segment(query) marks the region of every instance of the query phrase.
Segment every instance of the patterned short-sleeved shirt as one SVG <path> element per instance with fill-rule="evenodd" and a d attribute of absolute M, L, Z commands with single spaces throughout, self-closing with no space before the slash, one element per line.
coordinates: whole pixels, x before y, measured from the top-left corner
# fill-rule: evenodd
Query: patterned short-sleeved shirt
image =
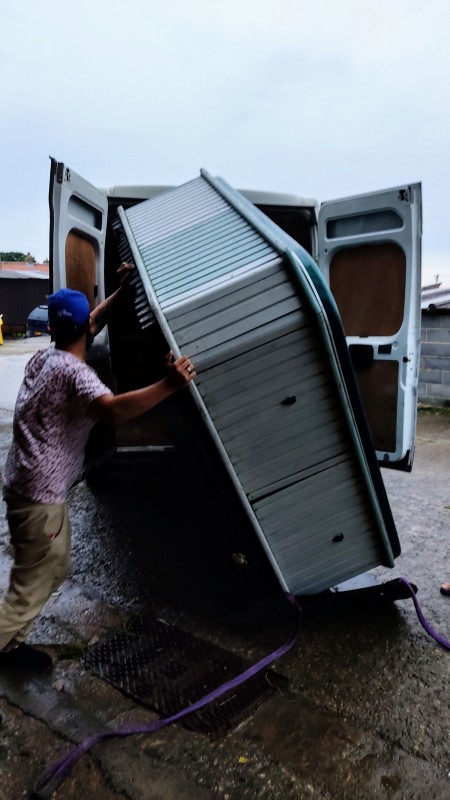
<path fill-rule="evenodd" d="M 13 442 L 7 457 L 4 476 L 4 492 L 6 499 L 10 494 L 39 503 L 64 503 L 70 487 L 81 472 L 86 442 L 94 422 L 85 415 L 90 403 L 99 396 L 110 393 L 110 389 L 100 380 L 94 370 L 73 355 L 57 348 L 52 343 L 48 348 L 38 351 L 28 362 L 16 402 L 13 427 Z"/>

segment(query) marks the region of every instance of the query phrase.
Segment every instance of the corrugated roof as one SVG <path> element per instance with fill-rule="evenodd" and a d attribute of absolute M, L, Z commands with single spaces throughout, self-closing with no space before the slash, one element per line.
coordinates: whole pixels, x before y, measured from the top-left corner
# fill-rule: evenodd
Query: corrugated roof
<path fill-rule="evenodd" d="M 0 273 L 2 270 L 25 271 L 32 271 L 38 273 L 42 273 L 48 276 L 49 274 L 49 263 L 18 262 L 14 261 L 0 261 Z"/>
<path fill-rule="evenodd" d="M 1 269 L 0 272 L 0 279 L 27 279 L 34 278 L 40 280 L 49 280 L 49 275 L 41 272 L 36 272 L 32 270 L 5 270 Z"/>
<path fill-rule="evenodd" d="M 432 311 L 450 310 L 450 288 L 442 288 L 442 284 L 436 284 L 431 286 L 423 287 L 421 295 L 421 309 L 427 311 L 434 312 Z"/>

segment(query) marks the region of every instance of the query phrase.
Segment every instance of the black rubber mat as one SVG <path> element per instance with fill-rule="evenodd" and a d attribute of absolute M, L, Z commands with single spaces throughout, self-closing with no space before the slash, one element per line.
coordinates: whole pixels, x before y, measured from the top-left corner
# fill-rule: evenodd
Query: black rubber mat
<path fill-rule="evenodd" d="M 140 703 L 154 709 L 163 717 L 169 717 L 193 703 L 250 667 L 251 663 L 234 654 L 172 626 L 155 619 L 136 619 L 128 626 L 126 631 L 113 636 L 86 651 L 83 657 L 85 666 L 115 687 L 127 694 Z M 198 711 L 190 714 L 181 721 L 186 728 L 219 737 L 237 725 L 276 690 L 285 679 L 270 669 L 261 672 Z"/>

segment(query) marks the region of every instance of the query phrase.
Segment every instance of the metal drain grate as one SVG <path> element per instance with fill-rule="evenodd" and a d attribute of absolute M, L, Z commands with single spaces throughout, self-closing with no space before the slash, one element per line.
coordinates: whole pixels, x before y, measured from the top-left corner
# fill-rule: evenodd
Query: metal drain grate
<path fill-rule="evenodd" d="M 83 659 L 85 666 L 105 680 L 137 701 L 156 710 L 162 717 L 168 717 L 187 707 L 224 683 L 247 669 L 251 664 L 238 656 L 170 625 L 154 619 L 135 619 L 126 631 L 113 636 L 85 652 Z M 281 676 L 271 670 L 265 670 L 206 706 L 183 719 L 182 724 L 189 729 L 212 735 L 221 735 L 233 728 L 274 692 L 283 680 Z"/>

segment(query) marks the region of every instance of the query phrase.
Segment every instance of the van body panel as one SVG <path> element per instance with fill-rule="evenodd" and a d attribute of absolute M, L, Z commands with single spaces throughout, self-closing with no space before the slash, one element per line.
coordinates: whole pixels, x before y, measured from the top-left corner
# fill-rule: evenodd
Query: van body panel
<path fill-rule="evenodd" d="M 421 185 L 417 183 L 378 192 L 323 203 L 319 212 L 318 230 L 319 248 L 319 266 L 338 306 L 379 460 L 382 465 L 412 469 L 417 408 L 417 392 L 420 348 L 421 238 Z"/>
<path fill-rule="evenodd" d="M 52 159 L 49 196 L 51 226 L 50 230 L 51 276 L 53 292 L 65 287 L 81 291 L 87 296 L 91 310 L 105 298 L 105 281 L 104 258 L 108 208 L 108 201 L 103 193 L 64 164 Z M 92 347 L 91 358 L 104 358 L 109 354 L 108 332 L 106 328 L 98 334 Z"/>

